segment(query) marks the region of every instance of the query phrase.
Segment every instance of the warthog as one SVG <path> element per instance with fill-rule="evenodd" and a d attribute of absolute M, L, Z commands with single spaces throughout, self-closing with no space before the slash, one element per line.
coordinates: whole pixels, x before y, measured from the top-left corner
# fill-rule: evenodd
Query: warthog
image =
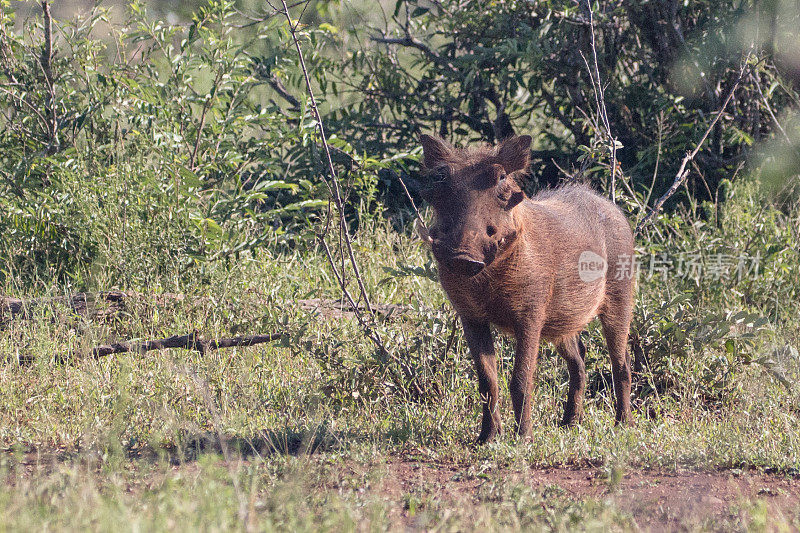
<path fill-rule="evenodd" d="M 541 338 L 551 341 L 568 365 L 569 391 L 561 424 L 570 426 L 581 419 L 586 375 L 580 331 L 594 318 L 599 316 L 611 358 L 615 392 L 617 423 L 631 423 L 630 400 L 631 376 L 626 351 L 635 287 L 633 272 L 634 240 L 627 220 L 614 204 L 581 185 L 569 185 L 527 198 L 519 184 L 529 164 L 531 136 L 512 137 L 494 148 L 456 149 L 440 138 L 424 135 L 421 139 L 424 154 L 423 167 L 426 176 L 422 194 L 433 207 L 437 218 L 428 233 L 423 229 L 421 237 L 429 243 L 438 264 L 441 283 L 459 316 L 478 376 L 484 414 L 478 442 L 487 442 L 501 432 L 496 358 L 490 323 L 514 336 L 517 343 L 510 388 L 518 435 L 525 436 L 531 431 L 530 401 Z"/>

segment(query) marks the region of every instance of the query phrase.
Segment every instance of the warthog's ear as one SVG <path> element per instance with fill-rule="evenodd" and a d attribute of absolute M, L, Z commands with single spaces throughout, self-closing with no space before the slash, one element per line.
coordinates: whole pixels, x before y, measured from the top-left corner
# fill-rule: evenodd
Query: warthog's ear
<path fill-rule="evenodd" d="M 496 158 L 497 162 L 502 165 L 505 170 L 508 174 L 521 170 L 526 170 L 529 164 L 530 158 L 530 149 L 532 141 L 532 137 L 528 135 L 517 136 L 512 137 L 504 141 L 498 146 Z"/>
<path fill-rule="evenodd" d="M 519 190 L 512 193 L 510 197 L 506 206 L 506 211 L 511 209 L 523 201 L 525 197 L 524 191 Z"/>
<path fill-rule="evenodd" d="M 423 168 L 428 169 L 432 169 L 436 167 L 447 163 L 452 155 L 453 147 L 443 139 L 429 135 L 423 134 L 420 139 L 423 149 Z"/>

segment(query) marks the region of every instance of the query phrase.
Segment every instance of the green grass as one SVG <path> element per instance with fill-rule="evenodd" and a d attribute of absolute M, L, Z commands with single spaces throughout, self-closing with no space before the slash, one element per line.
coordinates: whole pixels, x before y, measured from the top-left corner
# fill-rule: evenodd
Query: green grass
<path fill-rule="evenodd" d="M 122 470 L 99 459 L 95 464 L 61 465 L 46 473 L 36 471 L 35 482 L 23 475 L 12 476 L 15 486 L 0 497 L 0 515 L 6 528 L 12 530 L 59 529 L 176 530 L 183 531 L 240 529 L 308 531 L 384 530 L 398 527 L 401 522 L 416 528 L 464 529 L 479 530 L 486 528 L 533 528 L 562 529 L 593 525 L 617 529 L 630 527 L 631 520 L 608 503 L 592 500 L 578 504 L 552 491 L 535 491 L 511 482 L 496 480 L 486 483 L 475 500 L 468 503 L 464 497 L 438 498 L 436 483 L 418 486 L 410 492 L 392 491 L 375 494 L 374 489 L 384 486 L 386 473 L 379 464 L 355 469 L 340 459 L 278 458 L 233 465 L 227 469 L 215 456 L 203 456 L 190 465 L 174 468 L 133 464 Z"/>
<path fill-rule="evenodd" d="M 474 447 L 480 408 L 474 374 L 460 332 L 447 355 L 443 354 L 454 316 L 436 282 L 419 276 L 391 277 L 383 268 L 426 264 L 427 252 L 417 243 L 378 224 L 359 233 L 355 250 L 373 301 L 411 305 L 415 310 L 381 322 L 379 330 L 403 365 L 378 357 L 354 320 L 299 310 L 296 299 L 338 296 L 322 255 L 314 250 L 264 251 L 232 268 L 206 268 L 197 285 L 163 282 L 157 292 L 184 294 L 181 300 L 136 287 L 143 294 L 114 319 L 99 321 L 71 317 L 62 309 L 40 308 L 33 319 L 10 323 L 0 334 L 0 440 L 4 489 L 0 494 L 0 521 L 7 529 L 351 530 L 396 528 L 400 524 L 427 529 L 631 529 L 636 521 L 610 499 L 546 493 L 508 475 L 536 468 L 585 468 L 599 473 L 625 471 L 761 471 L 789 477 L 800 473 L 800 427 L 797 423 L 798 388 L 787 389 L 759 364 L 707 365 L 708 361 L 734 357 L 718 346 L 689 348 L 678 371 L 686 380 L 654 394 L 646 385 L 659 377 L 648 371 L 639 375 L 634 428 L 614 427 L 607 357 L 595 327 L 590 328 L 587 363 L 590 379 L 584 424 L 570 430 L 557 427 L 567 386 L 566 366 L 546 347 L 541 360 L 533 414 L 535 430 L 529 442 L 515 440 L 506 383 L 502 381 L 504 435 L 492 446 Z M 68 355 L 112 340 L 159 338 L 193 331 L 209 337 L 281 331 L 287 337 L 273 344 L 200 354 L 182 350 L 116 355 L 97 360 Z M 386 465 L 407 459 L 430 465 L 452 465 L 488 486 L 447 495 L 444 482 L 392 488 L 397 475 L 387 474 Z M 794 515 L 765 514 L 759 501 L 749 501 L 731 525 L 743 528 L 765 518 L 767 528 L 792 523 Z M 783 322 L 760 333 L 752 350 L 759 355 L 777 341 L 797 338 L 797 323 Z M 658 283 L 642 280 L 640 306 L 665 298 Z M 500 339 L 502 379 L 510 373 L 512 346 L 508 339 Z M 703 313 L 723 304 L 708 294 L 693 311 Z M 30 296 L 59 295 L 64 289 L 29 290 Z M 709 367 L 731 375 L 704 382 Z M 783 361 L 782 373 L 796 381 L 791 361 Z M 706 393 L 721 382 L 725 387 L 716 399 Z"/>

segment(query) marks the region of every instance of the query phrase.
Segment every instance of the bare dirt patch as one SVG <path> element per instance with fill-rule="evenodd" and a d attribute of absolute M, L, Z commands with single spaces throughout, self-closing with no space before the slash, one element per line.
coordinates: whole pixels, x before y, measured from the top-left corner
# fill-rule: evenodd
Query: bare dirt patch
<path fill-rule="evenodd" d="M 800 479 L 739 470 L 705 472 L 689 471 L 664 472 L 628 469 L 615 471 L 602 468 L 547 468 L 482 470 L 476 466 L 408 460 L 397 460 L 386 464 L 386 475 L 378 488 L 387 498 L 402 499 L 407 494 L 423 491 L 445 501 L 479 502 L 482 485 L 499 479 L 525 485 L 539 492 L 553 491 L 575 501 L 589 499 L 610 501 L 619 509 L 630 514 L 641 529 L 651 531 L 670 531 L 688 529 L 703 525 L 715 529 L 726 529 L 724 524 L 735 522 L 742 512 L 758 502 L 763 502 L 770 516 L 790 520 L 800 514 Z M 407 509 L 398 508 L 397 518 L 413 527 L 413 518 Z"/>

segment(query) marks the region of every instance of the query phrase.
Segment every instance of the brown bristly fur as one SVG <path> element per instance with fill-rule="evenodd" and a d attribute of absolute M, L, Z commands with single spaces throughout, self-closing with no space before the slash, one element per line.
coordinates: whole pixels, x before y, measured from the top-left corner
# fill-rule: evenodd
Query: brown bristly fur
<path fill-rule="evenodd" d="M 571 381 L 562 424 L 569 425 L 580 421 L 586 376 L 580 333 L 595 316 L 600 318 L 611 358 L 616 400 L 616 421 L 630 424 L 630 371 L 626 355 L 627 338 L 632 313 L 635 285 L 633 270 L 634 239 L 626 218 L 614 204 L 582 185 L 571 185 L 543 192 L 527 199 L 517 181 L 527 171 L 531 138 L 527 136 L 509 138 L 496 148 L 484 147 L 460 150 L 435 137 L 423 136 L 424 168 L 432 178 L 426 194 L 438 217 L 426 236 L 439 266 L 440 281 L 463 324 L 465 336 L 476 366 L 484 408 L 480 442 L 491 440 L 500 432 L 497 368 L 491 324 L 515 336 L 516 351 L 510 385 L 518 433 L 526 436 L 530 430 L 530 400 L 541 339 L 552 341 L 567 364 Z M 578 268 L 606 264 L 605 273 Z M 586 256 L 601 261 L 590 266 Z"/>

